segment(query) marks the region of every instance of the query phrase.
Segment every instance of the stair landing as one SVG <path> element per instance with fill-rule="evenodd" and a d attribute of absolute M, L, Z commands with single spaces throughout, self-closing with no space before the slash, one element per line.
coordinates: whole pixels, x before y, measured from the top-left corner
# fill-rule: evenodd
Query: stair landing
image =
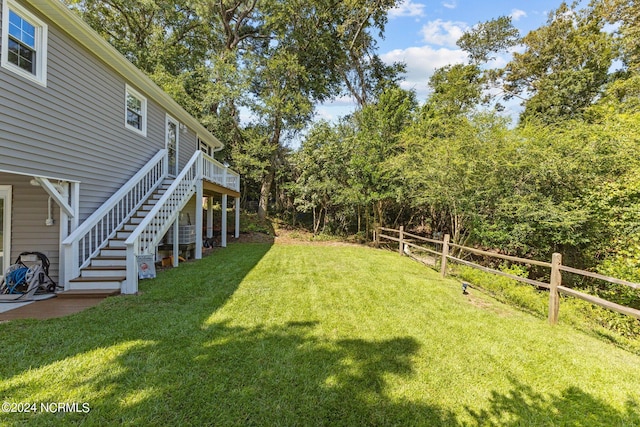
<path fill-rule="evenodd" d="M 38 319 L 45 319 L 61 317 L 77 313 L 98 304 L 108 296 L 106 292 L 82 291 L 68 291 L 57 294 L 57 297 L 39 301 L 34 301 L 27 304 L 0 314 L 0 322 L 18 319 L 25 319 L 29 318 Z"/>

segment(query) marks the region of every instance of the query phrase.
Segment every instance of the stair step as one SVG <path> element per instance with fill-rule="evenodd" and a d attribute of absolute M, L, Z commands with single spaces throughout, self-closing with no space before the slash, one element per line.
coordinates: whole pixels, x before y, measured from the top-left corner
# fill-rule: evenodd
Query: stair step
<path fill-rule="evenodd" d="M 115 267 L 122 266 L 122 267 L 126 266 L 126 257 L 113 257 L 99 256 L 91 259 L 91 267 Z"/>
<path fill-rule="evenodd" d="M 125 224 L 123 227 L 123 231 L 128 232 L 130 237 L 131 232 L 135 230 L 138 226 L 140 224 L 136 224 L 128 223 L 130 224 Z M 128 239 L 128 236 L 127 237 Z"/>
<path fill-rule="evenodd" d="M 128 231 L 118 231 L 116 234 L 115 238 L 118 239 L 126 240 L 131 234 L 131 232 L 134 230 L 130 230 Z"/>
<path fill-rule="evenodd" d="M 109 276 L 107 277 L 79 277 L 69 281 L 69 290 L 94 290 L 99 289 L 120 290 L 126 279 L 126 276 Z"/>
<path fill-rule="evenodd" d="M 110 246 L 103 248 L 100 250 L 100 256 L 103 257 L 126 257 L 126 248 L 117 248 L 109 247 Z"/>
<path fill-rule="evenodd" d="M 81 270 L 81 277 L 92 278 L 111 277 L 122 274 L 126 275 L 126 266 L 89 266 L 91 267 L 86 267 Z"/>
<path fill-rule="evenodd" d="M 126 239 L 125 239 L 114 238 L 109 240 L 107 248 L 126 248 L 125 241 L 126 243 Z"/>

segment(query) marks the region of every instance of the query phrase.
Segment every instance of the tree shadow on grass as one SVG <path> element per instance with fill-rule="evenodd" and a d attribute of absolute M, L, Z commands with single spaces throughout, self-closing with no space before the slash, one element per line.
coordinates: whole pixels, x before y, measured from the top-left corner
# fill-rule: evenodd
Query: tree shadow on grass
<path fill-rule="evenodd" d="M 406 337 L 377 341 L 355 339 L 329 340 L 314 335 L 315 322 L 294 322 L 276 326 L 247 328 L 224 323 L 214 323 L 197 331 L 188 331 L 188 341 L 180 338 L 135 342 L 118 353 L 107 369 L 92 377 L 84 378 L 68 386 L 86 390 L 95 396 L 89 403 L 92 411 L 87 414 L 10 414 L 16 425 L 27 421 L 32 425 L 50 425 L 53 419 L 59 425 L 85 424 L 94 425 L 110 425 L 115 423 L 127 425 L 311 425 L 344 426 L 369 425 L 455 425 L 454 414 L 420 402 L 420 395 L 414 399 L 392 398 L 389 379 L 413 375 L 412 359 L 419 347 L 415 339 Z"/>
<path fill-rule="evenodd" d="M 11 325 L 0 325 L 0 332 L 10 332 L 11 336 L 0 347 L 1 366 L 0 397 L 11 402 L 45 402 L 88 403 L 91 409 L 90 413 L 0 413 L 0 425 L 114 425 L 416 425 L 451 425 L 454 421 L 453 414 L 421 403 L 419 395 L 414 399 L 394 398 L 390 390 L 389 377 L 412 375 L 411 357 L 419 350 L 414 338 L 398 338 L 382 341 L 327 339 L 315 333 L 317 322 L 307 320 L 277 325 L 246 327 L 223 322 L 208 323 L 212 315 L 228 301 L 244 278 L 269 251 L 270 245 L 242 245 L 216 254 L 201 263 L 194 263 L 164 273 L 155 280 L 143 284 L 143 296 L 115 298 L 76 316 L 48 321 L 21 321 Z"/>
<path fill-rule="evenodd" d="M 640 409 L 639 402 L 629 399 L 625 404 L 624 410 L 618 410 L 610 404 L 595 397 L 575 386 L 566 388 L 560 395 L 546 395 L 535 391 L 532 387 L 512 379 L 513 389 L 507 393 L 492 392 L 489 401 L 489 409 L 478 411 L 466 408 L 477 426 L 520 426 L 524 425 L 537 426 L 587 426 L 591 427 L 600 426 L 606 427 L 615 426 L 640 426 Z"/>

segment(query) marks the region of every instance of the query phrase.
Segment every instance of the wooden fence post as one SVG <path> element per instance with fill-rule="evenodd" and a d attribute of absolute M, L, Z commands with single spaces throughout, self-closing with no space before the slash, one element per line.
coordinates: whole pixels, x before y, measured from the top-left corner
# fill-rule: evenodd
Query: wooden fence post
<path fill-rule="evenodd" d="M 401 226 L 399 228 L 399 249 L 398 249 L 400 257 L 401 256 L 403 256 L 404 244 L 404 235 L 403 237 L 404 232 L 404 228 L 405 227 Z"/>
<path fill-rule="evenodd" d="M 441 267 L 441 275 L 443 279 L 446 275 L 447 257 L 449 253 L 449 244 L 450 236 L 449 234 L 445 234 L 444 236 L 442 252 Z"/>
<path fill-rule="evenodd" d="M 548 320 L 551 325 L 557 324 L 559 315 L 559 297 L 558 288 L 561 284 L 561 275 L 560 266 L 562 263 L 562 255 L 558 253 L 553 253 L 552 258 L 552 262 L 550 280 L 549 312 Z"/>
<path fill-rule="evenodd" d="M 375 227 L 377 228 L 374 228 L 374 235 L 375 247 L 378 248 L 380 247 L 380 234 L 382 231 L 379 227 Z"/>

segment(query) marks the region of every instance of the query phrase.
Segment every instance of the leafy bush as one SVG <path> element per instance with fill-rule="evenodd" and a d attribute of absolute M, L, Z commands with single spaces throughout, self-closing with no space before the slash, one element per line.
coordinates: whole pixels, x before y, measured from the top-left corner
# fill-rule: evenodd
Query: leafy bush
<path fill-rule="evenodd" d="M 241 232 L 254 232 L 267 234 L 273 236 L 274 232 L 273 225 L 267 220 L 263 220 L 259 218 L 257 214 L 244 212 L 241 215 Z"/>

